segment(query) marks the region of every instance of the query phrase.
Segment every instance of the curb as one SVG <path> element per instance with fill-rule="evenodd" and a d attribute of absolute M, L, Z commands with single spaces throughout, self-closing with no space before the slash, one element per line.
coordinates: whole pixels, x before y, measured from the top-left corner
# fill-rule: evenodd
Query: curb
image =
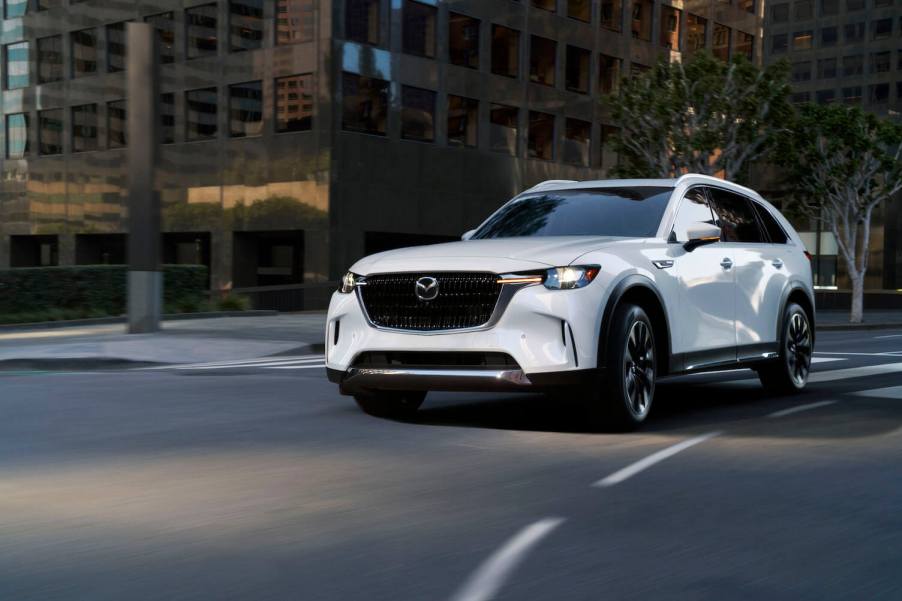
<path fill-rule="evenodd" d="M 89 318 L 73 320 L 67 320 L 13 324 L 0 324 L 0 332 L 8 331 L 58 329 L 69 327 L 126 323 L 128 318 L 121 316 L 110 316 L 112 317 Z M 279 311 L 269 310 L 249 310 L 247 311 L 232 311 L 167 314 L 162 316 L 163 321 L 178 321 L 194 319 L 203 319 L 233 317 L 263 317 L 279 315 Z"/>

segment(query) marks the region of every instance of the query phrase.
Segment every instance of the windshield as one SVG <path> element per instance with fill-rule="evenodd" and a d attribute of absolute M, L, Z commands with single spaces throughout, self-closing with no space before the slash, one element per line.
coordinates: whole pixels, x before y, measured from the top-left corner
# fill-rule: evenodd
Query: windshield
<path fill-rule="evenodd" d="M 477 230 L 472 239 L 500 238 L 534 236 L 574 236 L 587 235 L 629 237 L 654 237 L 673 189 L 672 187 L 601 188 L 586 190 L 564 190 L 527 194 L 507 204 L 494 214 Z"/>

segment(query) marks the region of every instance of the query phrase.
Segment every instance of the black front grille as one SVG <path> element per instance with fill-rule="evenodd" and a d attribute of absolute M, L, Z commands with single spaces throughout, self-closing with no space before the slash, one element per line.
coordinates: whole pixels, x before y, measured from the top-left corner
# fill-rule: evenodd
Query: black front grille
<path fill-rule="evenodd" d="M 366 284 L 358 289 L 370 320 L 377 326 L 398 329 L 422 331 L 462 329 L 482 326 L 491 318 L 502 288 L 497 275 L 489 273 L 444 272 L 440 273 L 407 273 L 374 275 L 366 277 Z M 434 300 L 424 301 L 419 299 L 416 293 L 417 280 L 424 277 L 434 277 L 438 282 L 438 294 Z"/>
<path fill-rule="evenodd" d="M 454 351 L 369 351 L 361 353 L 354 361 L 353 367 L 362 368 L 391 368 L 396 367 L 419 368 L 467 369 L 521 369 L 516 362 L 509 354 L 498 352 Z"/>

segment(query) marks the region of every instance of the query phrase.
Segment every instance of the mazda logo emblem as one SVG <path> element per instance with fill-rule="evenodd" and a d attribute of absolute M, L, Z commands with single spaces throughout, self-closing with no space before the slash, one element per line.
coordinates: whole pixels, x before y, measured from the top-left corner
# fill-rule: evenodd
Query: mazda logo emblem
<path fill-rule="evenodd" d="M 419 278 L 416 282 L 415 293 L 418 299 L 422 301 L 432 301 L 438 296 L 439 290 L 439 283 L 437 278 L 427 276 Z"/>

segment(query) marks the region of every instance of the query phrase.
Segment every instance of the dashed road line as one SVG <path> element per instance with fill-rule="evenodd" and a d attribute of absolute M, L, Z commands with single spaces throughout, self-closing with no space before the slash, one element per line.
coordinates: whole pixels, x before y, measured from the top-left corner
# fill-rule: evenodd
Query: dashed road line
<path fill-rule="evenodd" d="M 805 411 L 816 409 L 834 404 L 836 401 L 832 400 L 828 400 L 801 405 L 777 411 L 772 413 L 767 416 L 769 418 L 779 418 Z"/>
<path fill-rule="evenodd" d="M 459 591 L 451 597 L 451 601 L 485 601 L 494 597 L 509 576 L 538 542 L 566 520 L 554 517 L 540 520 L 524 528 L 508 541 L 481 564 Z"/>
<path fill-rule="evenodd" d="M 881 375 L 902 372 L 902 363 L 889 363 L 883 364 L 873 365 L 811 373 L 807 383 L 819 383 L 877 375 Z"/>
<path fill-rule="evenodd" d="M 902 386 L 892 386 L 866 390 L 850 393 L 857 396 L 894 399 L 902 399 Z"/>
<path fill-rule="evenodd" d="M 657 464 L 685 450 L 712 438 L 718 436 L 721 432 L 711 432 L 681 442 L 656 452 L 624 468 L 615 472 L 593 484 L 594 487 L 609 487 L 620 483 Z"/>

